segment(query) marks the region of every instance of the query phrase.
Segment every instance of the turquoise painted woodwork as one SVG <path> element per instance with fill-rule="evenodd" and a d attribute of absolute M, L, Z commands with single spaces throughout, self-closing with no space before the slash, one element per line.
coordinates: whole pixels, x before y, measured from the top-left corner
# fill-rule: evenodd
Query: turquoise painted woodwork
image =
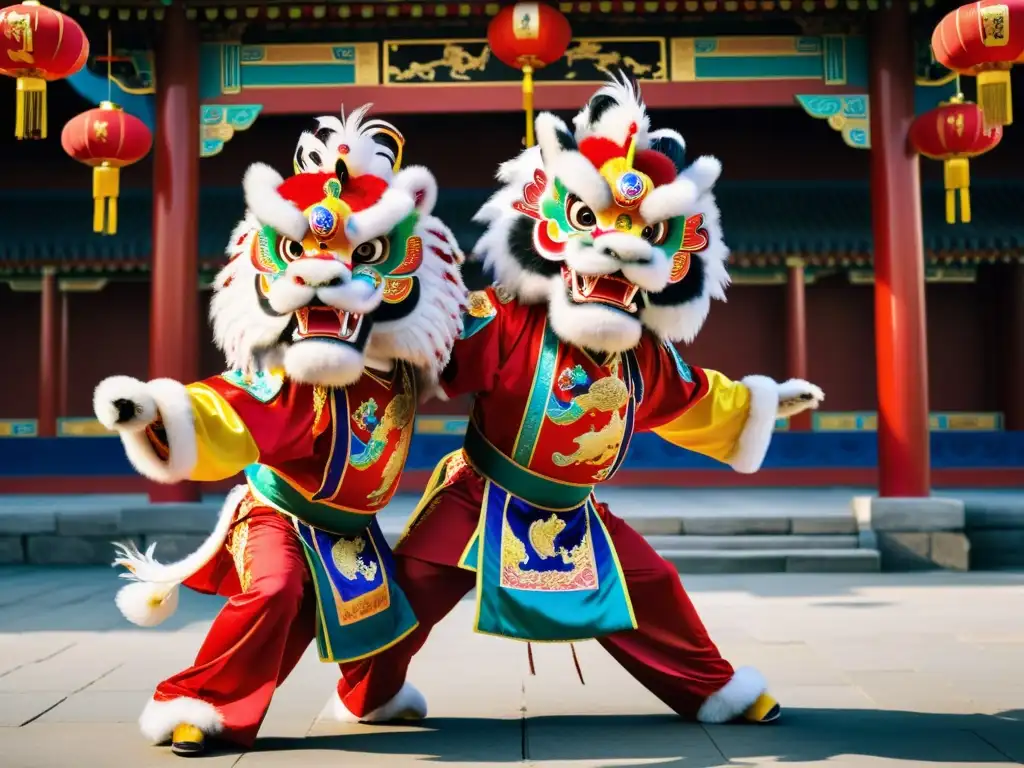
<path fill-rule="evenodd" d="M 201 108 L 201 157 L 209 157 L 220 153 L 227 142 L 234 136 L 235 132 L 245 130 L 252 126 L 262 110 L 262 105 L 216 105 L 204 104 Z"/>

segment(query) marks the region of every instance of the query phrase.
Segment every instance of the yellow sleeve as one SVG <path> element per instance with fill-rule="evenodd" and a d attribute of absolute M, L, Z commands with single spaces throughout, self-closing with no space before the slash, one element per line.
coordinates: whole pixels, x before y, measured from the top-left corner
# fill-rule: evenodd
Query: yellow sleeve
<path fill-rule="evenodd" d="M 196 481 L 215 481 L 229 478 L 239 473 L 247 466 L 259 460 L 260 452 L 247 427 L 235 410 L 222 396 L 211 388 L 200 383 L 188 385 L 186 389 L 191 402 L 197 452 L 197 458 L 189 479 Z"/>
<path fill-rule="evenodd" d="M 733 455 L 746 426 L 751 407 L 751 392 L 744 384 L 732 381 L 724 375 L 716 371 L 704 369 L 708 382 L 708 389 L 701 399 L 676 419 L 653 430 L 661 438 L 675 445 L 727 463 Z"/>

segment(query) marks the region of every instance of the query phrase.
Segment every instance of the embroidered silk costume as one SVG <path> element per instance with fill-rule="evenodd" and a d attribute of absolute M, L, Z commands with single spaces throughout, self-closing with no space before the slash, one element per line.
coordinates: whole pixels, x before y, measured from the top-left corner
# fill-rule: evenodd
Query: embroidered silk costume
<path fill-rule="evenodd" d="M 364 658 L 403 639 L 416 627 L 416 617 L 395 578 L 395 564 L 375 517 L 394 495 L 408 453 L 421 386 L 433 386 L 460 329 L 465 295 L 458 269 L 462 257 L 445 225 L 431 215 L 437 184 L 425 167 L 398 169 L 403 138 L 389 123 L 362 120 L 366 107 L 341 120 L 321 117 L 317 132 L 304 135 L 295 159 L 297 174 L 286 181 L 264 164 L 251 166 L 244 182 L 248 212 L 229 245 L 230 262 L 217 278 L 211 313 L 216 338 L 232 370 L 188 386 L 168 379 L 145 382 L 117 376 L 100 383 L 94 399 L 98 419 L 120 434 L 130 460 L 141 473 L 162 482 L 223 480 L 244 470 L 247 482 L 230 493 L 214 531 L 200 549 L 181 562 L 164 565 L 126 545 L 118 560 L 133 581 L 118 594 L 118 607 L 134 623 L 149 627 L 164 620 L 176 608 L 178 584 L 229 597 L 192 666 L 160 684 L 140 720 L 143 732 L 157 742 L 170 738 L 177 753 L 201 752 L 206 736 L 216 735 L 247 746 L 253 742 L 273 694 L 315 637 L 322 661 L 341 662 Z M 391 700 L 391 715 L 425 714 L 423 699 L 410 684 Z"/>
<path fill-rule="evenodd" d="M 767 450 L 776 418 L 818 405 L 821 390 L 803 381 L 777 382 L 755 375 L 736 383 L 717 372 L 685 364 L 672 342 L 692 339 L 704 321 L 712 298 L 724 298 L 726 253 L 712 190 L 721 168 L 716 160 L 705 157 L 686 165 L 682 138 L 673 131 L 652 131 L 635 83 L 617 80 L 601 89 L 575 119 L 575 133 L 550 113 L 536 120 L 539 145 L 500 167 L 499 179 L 506 184 L 477 215 L 489 227 L 475 247 L 495 276 L 498 286 L 470 296 L 463 332 L 440 382 L 448 395 L 476 395 L 463 449 L 442 460 L 396 552 L 397 573 L 421 625 L 405 639 L 371 659 L 344 665 L 339 700 L 356 717 L 370 713 L 402 688 L 409 662 L 435 624 L 475 585 L 477 631 L 527 641 L 569 641 L 596 637 L 628 671 L 678 713 L 708 722 L 723 722 L 745 713 L 748 719 L 767 722 L 779 714 L 760 674 L 751 668 L 733 669 L 712 643 L 673 569 L 646 541 L 596 499 L 593 489 L 620 469 L 633 433 L 650 430 L 672 443 L 723 461 L 743 472 L 757 471 Z"/>

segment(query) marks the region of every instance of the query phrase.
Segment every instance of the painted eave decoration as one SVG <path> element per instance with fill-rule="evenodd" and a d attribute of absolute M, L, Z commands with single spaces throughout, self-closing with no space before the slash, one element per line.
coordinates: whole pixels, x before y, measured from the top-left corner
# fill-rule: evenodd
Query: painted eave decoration
<path fill-rule="evenodd" d="M 188 18 L 210 21 L 269 20 L 278 22 L 341 19 L 387 20 L 398 18 L 452 18 L 496 15 L 502 7 L 501 3 L 479 2 L 445 3 L 388 1 L 367 3 L 272 4 L 272 0 L 255 0 L 236 4 L 219 0 L 193 0 L 186 3 Z M 885 7 L 894 0 L 599 0 L 593 1 L 555 3 L 560 11 L 568 15 L 586 16 L 628 14 L 788 13 L 810 13 L 828 11 L 874 11 Z M 88 3 L 61 2 L 61 10 L 84 16 L 94 15 L 101 20 L 116 19 L 121 21 L 153 19 L 159 21 L 164 17 L 164 3 L 159 0 L 101 0 Z M 909 0 L 912 11 L 936 6 L 939 0 Z"/>

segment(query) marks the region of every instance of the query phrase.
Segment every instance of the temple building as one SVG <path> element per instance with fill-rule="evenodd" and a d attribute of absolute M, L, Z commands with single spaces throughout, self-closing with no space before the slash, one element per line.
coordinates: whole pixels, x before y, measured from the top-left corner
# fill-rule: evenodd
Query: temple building
<path fill-rule="evenodd" d="M 740 478 L 653 438 L 637 440 L 617 481 L 628 483 L 876 486 L 893 495 L 918 495 L 935 485 L 1024 485 L 1024 226 L 1016 203 L 1024 193 L 1024 134 L 1010 124 L 998 148 L 971 161 L 972 221 L 946 223 L 942 164 L 907 149 L 907 129 L 914 117 L 975 86 L 934 63 L 928 43 L 937 19 L 960 3 L 838 0 L 680 0 L 676 2 L 557 2 L 573 28 L 573 39 L 563 59 L 537 72 L 536 108 L 572 115 L 614 67 L 638 78 L 655 125 L 680 130 L 692 155 L 715 154 L 725 167 L 717 192 L 734 277 L 726 303 L 716 303 L 699 338 L 681 350 L 685 360 L 738 377 L 751 373 L 812 379 L 828 394 L 822 411 L 778 425 L 777 439 L 761 474 Z M 7 331 L 8 368 L 0 383 L 0 492 L 115 491 L 147 488 L 90 416 L 94 384 L 111 373 L 192 380 L 218 372 L 222 365 L 206 320 L 210 283 L 243 207 L 241 178 L 249 163 L 262 160 L 288 173 L 296 139 L 315 117 L 373 102 L 375 115 L 392 119 L 406 136 L 405 162 L 428 164 L 439 180 L 438 210 L 469 254 L 479 231 L 470 218 L 492 190 L 496 166 L 521 148 L 524 132 L 518 73 L 488 54 L 487 23 L 503 3 L 301 3 L 109 0 L 62 8 L 87 31 L 95 54 L 83 71 L 49 86 L 50 140 L 17 142 L 12 133 L 0 136 L 3 236 L 0 240 L 0 317 Z M 90 171 L 63 153 L 57 135 L 64 122 L 109 98 L 146 123 L 156 136 L 150 156 L 122 172 L 118 234 L 93 234 Z M 467 403 L 432 403 L 419 420 L 406 486 L 415 491 L 439 454 L 458 444 Z M 0 97 L 0 127 L 14 124 L 14 83 Z M 186 485 L 161 490 L 160 499 L 189 499 L 197 492 Z"/>

